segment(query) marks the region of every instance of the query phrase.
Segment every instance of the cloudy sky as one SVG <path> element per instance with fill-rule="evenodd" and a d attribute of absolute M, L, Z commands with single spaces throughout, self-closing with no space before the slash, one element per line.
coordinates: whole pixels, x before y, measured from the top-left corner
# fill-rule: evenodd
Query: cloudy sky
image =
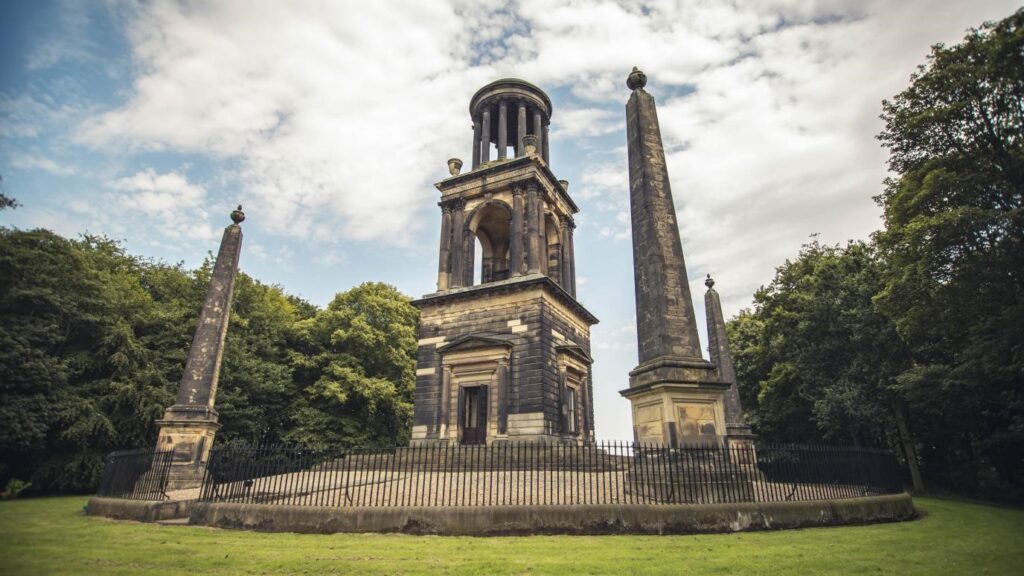
<path fill-rule="evenodd" d="M 593 331 L 598 436 L 630 438 L 629 404 L 619 397 L 636 357 L 625 137 L 626 75 L 635 64 L 649 75 L 647 90 L 656 97 L 690 278 L 701 324 L 704 274 L 713 274 L 729 317 L 750 304 L 752 293 L 814 233 L 827 243 L 866 238 L 881 222 L 871 197 L 880 191 L 887 154 L 876 142 L 882 100 L 901 91 L 934 42 L 956 43 L 968 27 L 1009 15 L 1018 4 L 1004 0 L 664 1 L 315 1 L 78 2 L 10 0 L 0 3 L 0 169 L 3 191 L 24 206 L 0 213 L 0 225 L 47 228 L 71 237 L 88 231 L 123 240 L 130 252 L 195 266 L 216 246 L 233 205 L 243 203 L 247 216 L 241 268 L 322 306 L 337 292 L 367 280 L 387 281 L 413 297 L 435 290 L 440 213 L 433 183 L 447 176 L 446 159 L 470 157 L 471 129 L 467 103 L 477 88 L 500 77 L 521 77 L 544 88 L 553 100 L 551 164 L 580 207 L 576 240 L 579 298 L 602 321 Z"/>

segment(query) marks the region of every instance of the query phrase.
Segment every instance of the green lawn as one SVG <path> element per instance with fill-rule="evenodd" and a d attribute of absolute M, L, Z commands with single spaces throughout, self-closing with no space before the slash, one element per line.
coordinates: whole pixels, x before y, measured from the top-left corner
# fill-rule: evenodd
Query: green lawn
<path fill-rule="evenodd" d="M 921 520 L 893 524 L 722 535 L 678 536 L 552 536 L 481 538 L 390 535 L 311 535 L 258 533 L 183 526 L 166 526 L 114 521 L 82 515 L 83 496 L 0 502 L 0 574 L 166 574 L 196 572 L 212 574 L 407 574 L 430 573 L 473 574 L 795 574 L 1024 574 L 1024 511 L 934 499 L 914 500 L 926 516 Z"/>

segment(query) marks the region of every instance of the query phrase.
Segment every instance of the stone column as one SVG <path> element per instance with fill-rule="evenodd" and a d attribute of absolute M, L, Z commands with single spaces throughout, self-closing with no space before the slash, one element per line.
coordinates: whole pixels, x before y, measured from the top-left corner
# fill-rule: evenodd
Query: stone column
<path fill-rule="evenodd" d="M 463 229 L 463 259 L 464 261 L 462 270 L 463 278 L 462 286 L 467 287 L 475 285 L 473 275 L 475 264 L 475 236 L 467 229 Z"/>
<path fill-rule="evenodd" d="M 590 419 L 590 411 L 592 399 L 590 393 L 589 368 L 588 366 L 588 373 L 583 376 L 580 385 L 579 397 L 581 414 L 582 427 L 581 432 L 584 439 L 589 441 L 592 430 L 592 425 Z"/>
<path fill-rule="evenodd" d="M 449 284 L 450 268 L 451 238 L 451 227 L 452 213 L 451 206 L 444 203 L 440 203 L 442 211 L 442 221 L 440 241 L 439 257 L 438 280 L 437 285 L 438 291 L 443 291 L 447 289 Z"/>
<path fill-rule="evenodd" d="M 574 230 L 576 226 L 573 220 L 569 217 L 566 228 L 566 236 L 567 246 L 565 249 L 566 256 L 565 265 L 568 270 L 567 275 L 568 282 L 567 286 L 567 290 L 575 299 L 576 295 L 575 255 L 574 254 Z"/>
<path fill-rule="evenodd" d="M 559 418 L 559 432 L 564 435 L 569 434 L 570 430 L 569 421 L 567 410 L 567 368 L 565 364 L 560 363 L 558 368 L 559 380 L 558 408 Z"/>
<path fill-rule="evenodd" d="M 451 219 L 451 235 L 452 241 L 449 274 L 449 287 L 455 288 L 464 286 L 464 276 L 463 272 L 464 260 L 464 213 L 465 201 L 460 198 L 450 201 L 451 210 L 452 214 Z"/>
<path fill-rule="evenodd" d="M 537 221 L 537 237 L 538 253 L 540 260 L 540 272 L 547 274 L 549 265 L 549 256 L 546 231 L 545 210 L 544 194 L 542 190 L 538 189 L 538 198 L 536 215 Z"/>
<path fill-rule="evenodd" d="M 543 120 L 541 112 L 535 109 L 533 117 L 533 133 L 537 139 L 537 153 L 542 156 L 546 141 L 543 130 Z"/>
<path fill-rule="evenodd" d="M 562 216 L 560 219 L 561 228 L 560 229 L 560 252 L 559 256 L 560 262 L 560 277 L 557 281 L 566 292 L 570 292 L 571 280 L 571 267 L 569 263 L 570 258 L 569 254 L 569 226 L 570 220 L 568 216 Z"/>
<path fill-rule="evenodd" d="M 525 155 L 525 149 L 523 139 L 527 132 L 526 123 L 526 105 L 524 101 L 518 102 L 517 127 L 517 138 L 516 155 L 517 157 Z"/>
<path fill-rule="evenodd" d="M 523 189 L 516 186 L 513 190 L 513 207 L 510 236 L 510 261 L 509 265 L 510 277 L 521 276 L 523 272 L 523 219 L 524 215 L 523 196 Z"/>
<path fill-rule="evenodd" d="M 480 165 L 481 151 L 481 122 L 479 118 L 474 118 L 473 125 L 473 139 L 472 162 L 472 169 L 476 169 Z"/>
<path fill-rule="evenodd" d="M 206 461 L 216 432 L 219 428 L 217 412 L 214 408 L 221 364 L 243 235 L 239 225 L 245 218 L 240 206 L 230 215 L 234 223 L 225 229 L 192 344 L 189 351 L 175 403 L 166 410 L 163 419 L 157 422 L 160 427 L 156 449 L 162 451 L 173 451 L 173 463 L 179 470 L 171 475 L 170 485 L 176 489 L 196 486 L 201 480 L 201 470 Z"/>
<path fill-rule="evenodd" d="M 502 435 L 507 434 L 508 398 L 508 390 L 510 383 L 508 360 L 504 358 L 498 360 L 498 364 L 496 378 L 498 387 L 497 404 L 497 434 Z"/>
<path fill-rule="evenodd" d="M 527 186 L 527 209 L 526 213 L 527 223 L 527 273 L 532 274 L 539 273 L 541 269 L 540 258 L 540 252 L 541 248 L 538 242 L 538 220 L 539 204 L 537 183 L 531 181 Z"/>
<path fill-rule="evenodd" d="M 498 127 L 497 159 L 501 160 L 507 157 L 507 130 L 508 126 L 507 117 L 507 104 L 505 100 L 499 100 Z"/>
<path fill-rule="evenodd" d="M 752 437 L 751 429 L 744 421 L 743 413 L 738 392 L 734 367 L 728 340 L 725 322 L 721 307 L 720 297 L 713 287 L 715 283 L 709 274 L 705 282 L 707 289 L 705 296 L 705 304 L 711 361 L 715 366 L 720 381 L 729 384 L 729 388 L 725 392 L 723 400 L 727 435 L 731 437 Z"/>
<path fill-rule="evenodd" d="M 487 163 L 490 159 L 490 148 L 490 137 L 491 113 L 488 104 L 485 104 L 482 112 L 481 143 L 480 153 L 481 155 L 481 163 Z"/>
<path fill-rule="evenodd" d="M 543 131 L 542 144 L 543 158 L 546 164 L 550 164 L 549 153 L 549 124 L 543 124 Z"/>
<path fill-rule="evenodd" d="M 438 428 L 439 432 L 438 437 L 444 439 L 448 437 L 448 431 L 450 415 L 450 396 L 452 369 L 450 365 L 442 365 L 442 372 L 440 396 L 440 404 Z"/>

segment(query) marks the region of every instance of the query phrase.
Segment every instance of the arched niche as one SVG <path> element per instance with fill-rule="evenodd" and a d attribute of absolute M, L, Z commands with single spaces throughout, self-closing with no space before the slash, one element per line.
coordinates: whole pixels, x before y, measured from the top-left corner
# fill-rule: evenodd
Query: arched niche
<path fill-rule="evenodd" d="M 509 278 L 509 255 L 512 208 L 500 200 L 490 200 L 473 209 L 466 226 L 467 236 L 472 242 L 473 252 L 479 252 L 479 261 L 471 264 L 473 280 L 479 278 L 481 284 Z M 470 257 L 476 260 L 475 256 Z"/>
<path fill-rule="evenodd" d="M 558 281 L 560 278 L 562 254 L 561 253 L 561 227 L 558 221 L 552 213 L 546 213 L 544 219 L 544 237 L 545 249 L 542 255 L 542 272 Z"/>

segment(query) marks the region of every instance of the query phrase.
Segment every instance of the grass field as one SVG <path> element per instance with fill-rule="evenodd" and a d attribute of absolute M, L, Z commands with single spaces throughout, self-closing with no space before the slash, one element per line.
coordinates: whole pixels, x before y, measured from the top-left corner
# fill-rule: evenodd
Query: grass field
<path fill-rule="evenodd" d="M 120 522 L 82 515 L 83 496 L 0 502 L 0 574 L 167 574 L 199 572 L 209 574 L 645 574 L 1024 574 L 1024 511 L 935 499 L 914 500 L 924 519 L 892 524 L 721 535 L 677 536 L 542 536 L 511 538 L 422 537 L 399 535 L 309 535 L 260 533 Z"/>

